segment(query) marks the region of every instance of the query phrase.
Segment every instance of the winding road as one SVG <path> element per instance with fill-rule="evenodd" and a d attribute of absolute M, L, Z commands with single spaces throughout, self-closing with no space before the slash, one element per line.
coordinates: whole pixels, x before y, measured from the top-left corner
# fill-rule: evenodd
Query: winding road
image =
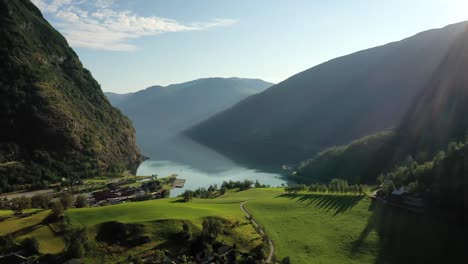
<path fill-rule="evenodd" d="M 242 210 L 251 221 L 251 222 L 256 229 L 259 230 L 260 234 L 268 239 L 269 246 L 270 251 L 265 263 L 272 263 L 272 262 L 274 255 L 275 249 L 273 241 L 266 235 L 264 231 L 261 227 L 256 221 L 245 207 L 246 200 L 240 204 L 240 207 Z"/>

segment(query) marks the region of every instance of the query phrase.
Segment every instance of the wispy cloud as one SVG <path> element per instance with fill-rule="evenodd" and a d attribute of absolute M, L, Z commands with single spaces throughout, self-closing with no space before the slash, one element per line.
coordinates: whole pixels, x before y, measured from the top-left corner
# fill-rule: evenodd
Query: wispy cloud
<path fill-rule="evenodd" d="M 72 46 L 95 49 L 117 51 L 134 51 L 137 47 L 130 41 L 143 37 L 156 35 L 164 33 L 203 30 L 216 27 L 233 25 L 237 21 L 230 19 L 216 19 L 209 22 L 184 24 L 172 19 L 153 16 L 147 17 L 138 15 L 130 11 L 116 11 L 114 8 L 114 0 L 96 0 L 92 1 L 84 0 L 32 0 L 42 12 L 52 16 L 55 21 L 54 25 L 58 27 Z"/>

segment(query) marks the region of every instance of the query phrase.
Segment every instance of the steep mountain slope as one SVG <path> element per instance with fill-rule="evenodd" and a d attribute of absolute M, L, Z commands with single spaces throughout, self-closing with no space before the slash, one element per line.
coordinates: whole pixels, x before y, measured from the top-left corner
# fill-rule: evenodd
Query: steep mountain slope
<path fill-rule="evenodd" d="M 412 101 L 428 81 L 432 73 L 440 63 L 456 38 L 463 32 L 466 22 L 439 29 L 427 31 L 404 40 L 335 59 L 298 74 L 272 87 L 261 94 L 250 97 L 228 110 L 189 130 L 187 134 L 196 140 L 238 160 L 274 165 L 298 162 L 329 146 L 344 144 L 354 139 L 397 125 L 408 109 Z"/>
<path fill-rule="evenodd" d="M 418 97 L 416 101 L 403 121 L 398 136 L 399 148 L 406 152 L 417 152 L 428 155 L 432 154 L 445 146 L 451 141 L 464 141 L 468 134 L 468 119 L 466 116 L 468 109 L 468 25 L 464 33 L 454 44 L 432 77 L 426 88 Z"/>
<path fill-rule="evenodd" d="M 137 131 L 138 142 L 144 153 L 151 156 L 155 155 L 156 148 L 159 143 L 204 120 L 232 106 L 236 103 L 247 97 L 260 92 L 271 86 L 272 84 L 257 79 L 223 78 L 210 78 L 196 80 L 180 84 L 171 85 L 166 87 L 154 86 L 132 94 L 119 95 L 107 93 L 109 100 L 132 120 Z"/>
<path fill-rule="evenodd" d="M 97 172 L 123 170 L 127 168 L 135 170 L 142 158 L 135 141 L 135 133 L 130 121 L 110 104 L 88 70 L 84 69 L 79 59 L 63 37 L 45 20 L 38 9 L 28 0 L 0 0 L 0 125 L 0 174 L 2 190 L 14 189 L 15 185 L 32 184 L 36 186 L 48 184 L 44 181 L 54 181 L 61 177 L 74 177 L 92 175 Z"/>
<path fill-rule="evenodd" d="M 450 142 L 466 142 L 468 131 L 468 121 L 466 117 L 468 110 L 468 76 L 466 72 L 468 65 L 468 25 L 465 31 L 454 43 L 423 90 L 415 99 L 413 104 L 394 133 L 384 137 L 376 137 L 377 141 L 361 140 L 357 141 L 366 144 L 350 144 L 355 148 L 347 147 L 334 148 L 318 155 L 312 159 L 303 163 L 298 172 L 298 180 L 309 182 L 325 180 L 336 177 L 346 178 L 354 182 L 373 182 L 379 173 L 387 172 L 396 166 L 415 160 L 421 164 L 433 160 L 440 151 L 446 151 L 453 154 L 444 159 L 438 157 L 434 160 L 444 160 L 439 165 L 434 162 L 435 169 L 426 177 L 431 179 L 430 184 L 435 189 L 445 189 L 440 193 L 463 193 L 467 188 L 468 172 L 465 168 L 468 163 L 465 154 L 468 146 L 456 147 L 458 145 Z M 457 152 L 453 150 L 459 148 Z"/>

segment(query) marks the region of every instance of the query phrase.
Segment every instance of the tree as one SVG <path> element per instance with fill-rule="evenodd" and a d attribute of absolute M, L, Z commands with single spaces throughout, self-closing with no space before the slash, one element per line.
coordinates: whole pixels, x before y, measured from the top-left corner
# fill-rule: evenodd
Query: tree
<path fill-rule="evenodd" d="M 63 214 L 63 210 L 64 210 L 62 203 L 58 201 L 51 203 L 51 211 L 49 215 L 49 216 L 52 220 L 56 220 L 61 218 Z"/>
<path fill-rule="evenodd" d="M 73 239 L 70 244 L 70 245 L 67 250 L 68 256 L 72 258 L 80 258 L 84 257 L 86 251 L 84 247 L 82 242 L 78 239 Z"/>
<path fill-rule="evenodd" d="M 88 206 L 88 199 L 86 195 L 78 195 L 75 202 L 76 208 L 83 208 Z"/>
<path fill-rule="evenodd" d="M 163 189 L 161 192 L 161 197 L 164 198 L 169 198 L 170 196 L 170 190 L 166 189 Z"/>
<path fill-rule="evenodd" d="M 8 235 L 0 237 L 0 252 L 4 252 L 6 253 L 10 251 L 15 246 L 15 242 L 13 236 L 10 234 L 8 234 Z"/>
<path fill-rule="evenodd" d="M 23 214 L 21 213 L 26 209 L 31 208 L 31 199 L 27 197 L 22 196 L 22 197 L 13 198 L 11 201 L 12 203 L 12 210 L 19 214 Z"/>
<path fill-rule="evenodd" d="M 38 253 L 39 249 L 39 244 L 36 238 L 32 237 L 33 238 L 25 238 L 21 243 L 21 248 L 31 254 L 35 254 Z"/>
<path fill-rule="evenodd" d="M 73 207 L 74 203 L 74 199 L 73 195 L 67 192 L 68 193 L 62 193 L 60 196 L 60 201 L 62 204 L 64 210 L 65 208 L 65 210 Z"/>
<path fill-rule="evenodd" d="M 203 226 L 202 233 L 205 237 L 207 237 L 211 238 L 212 242 L 214 240 L 216 240 L 217 236 L 221 233 L 222 229 L 222 225 L 221 221 L 215 218 L 209 217 L 210 218 L 205 218 L 202 225 Z"/>
<path fill-rule="evenodd" d="M 183 195 L 184 201 L 187 202 L 191 201 L 192 200 L 194 195 L 193 191 L 189 190 L 186 190 Z"/>
<path fill-rule="evenodd" d="M 384 184 L 383 183 L 385 179 L 385 176 L 383 174 L 379 174 L 379 175 L 376 180 L 378 185 Z"/>
<path fill-rule="evenodd" d="M 261 188 L 262 187 L 259 181 L 257 179 L 255 182 L 255 186 L 254 184 L 255 188 Z"/>
<path fill-rule="evenodd" d="M 51 196 L 47 195 L 39 194 L 40 195 L 36 195 L 31 198 L 31 204 L 32 208 L 36 208 L 47 209 L 49 208 L 49 204 L 52 199 Z"/>
<path fill-rule="evenodd" d="M 156 250 L 154 257 L 154 261 L 157 263 L 164 263 L 164 261 L 166 257 L 164 251 L 160 250 L 158 250 L 157 252 Z"/>
<path fill-rule="evenodd" d="M 182 232 L 183 236 L 187 239 L 190 239 L 192 235 L 191 228 L 191 227 L 188 223 L 184 222 L 182 226 L 183 230 Z"/>
<path fill-rule="evenodd" d="M 223 195 L 227 192 L 227 188 L 225 187 L 223 187 L 220 189 L 221 195 Z"/>

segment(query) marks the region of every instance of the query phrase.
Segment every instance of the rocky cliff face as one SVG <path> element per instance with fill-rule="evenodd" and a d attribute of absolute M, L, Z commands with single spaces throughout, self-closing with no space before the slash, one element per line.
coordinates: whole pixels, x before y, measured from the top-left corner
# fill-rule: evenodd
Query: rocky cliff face
<path fill-rule="evenodd" d="M 14 189 L 18 185 L 43 185 L 62 177 L 84 177 L 106 172 L 115 172 L 126 169 L 135 170 L 142 160 L 142 156 L 136 144 L 134 128 L 128 118 L 112 107 L 104 95 L 99 85 L 88 70 L 83 67 L 78 57 L 69 46 L 64 37 L 45 20 L 38 9 L 28 0 L 0 0 L 0 177 L 2 190 Z"/>

